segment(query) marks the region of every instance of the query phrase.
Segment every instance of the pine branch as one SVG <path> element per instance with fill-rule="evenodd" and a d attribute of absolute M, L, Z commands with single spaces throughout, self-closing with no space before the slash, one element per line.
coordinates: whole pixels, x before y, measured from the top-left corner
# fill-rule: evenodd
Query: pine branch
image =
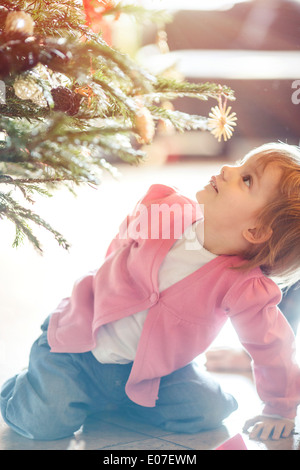
<path fill-rule="evenodd" d="M 119 87 L 119 89 L 113 86 L 113 83 L 110 83 L 106 80 L 101 80 L 94 77 L 93 79 L 95 83 L 101 86 L 105 93 L 109 95 L 109 97 L 113 99 L 114 105 L 117 105 L 119 109 L 123 115 L 127 115 L 133 117 L 136 111 L 137 111 L 137 107 L 132 99 L 125 94 Z"/>
<path fill-rule="evenodd" d="M 42 227 L 51 233 L 59 244 L 61 246 L 65 249 L 69 249 L 69 244 L 61 234 L 54 229 L 43 219 L 32 211 L 23 207 L 11 197 L 11 195 L 0 192 L 0 218 L 5 217 L 16 225 L 16 235 L 13 244 L 14 247 L 19 246 L 22 241 L 27 238 L 39 252 L 43 252 L 39 241 L 33 233 L 31 228 L 28 224 L 28 220 L 37 225 Z"/>
<path fill-rule="evenodd" d="M 233 90 L 226 86 L 208 82 L 204 83 L 193 83 L 185 81 L 179 81 L 172 79 L 167 79 L 163 77 L 157 77 L 157 79 L 153 86 L 156 97 L 167 97 L 171 98 L 182 97 L 186 96 L 195 98 L 203 100 L 207 100 L 209 98 L 219 99 L 220 95 L 225 97 L 230 100 L 235 100 L 234 94 Z"/>
<path fill-rule="evenodd" d="M 31 198 L 31 194 L 36 193 L 43 196 L 52 197 L 53 195 L 47 190 L 40 185 L 45 185 L 53 187 L 62 182 L 66 183 L 69 180 L 58 178 L 14 178 L 9 175 L 4 174 L 0 174 L 0 184 L 13 185 L 15 188 L 20 190 L 27 201 L 33 204 L 35 201 Z"/>
<path fill-rule="evenodd" d="M 113 140 L 105 137 L 105 136 L 99 138 L 99 142 L 101 142 L 101 147 L 104 151 L 104 154 L 100 154 L 100 160 L 101 162 L 101 157 L 106 156 L 107 157 L 108 155 L 117 157 L 130 164 L 137 164 L 141 162 L 146 156 L 145 152 L 137 149 L 134 149 L 131 145 L 130 139 L 128 137 L 120 135 L 116 135 Z M 97 158 L 96 151 L 94 154 L 94 161 L 98 161 Z"/>
<path fill-rule="evenodd" d="M 35 29 L 36 33 L 45 36 L 55 36 L 59 35 L 64 37 L 70 33 L 70 35 L 78 34 L 77 29 L 78 24 L 85 24 L 85 17 L 82 8 L 82 4 L 73 0 L 61 0 L 63 1 L 51 0 L 2 0 L 1 5 L 11 10 L 21 10 L 31 14 L 32 17 L 36 24 Z"/>
<path fill-rule="evenodd" d="M 0 104 L 0 115 L 10 117 L 25 118 L 29 120 L 45 118 L 49 113 L 49 108 L 36 105 L 32 100 L 28 99 L 21 99 L 16 95 L 12 86 L 7 84 L 6 89 L 6 100 L 5 104 Z"/>
<path fill-rule="evenodd" d="M 207 130 L 207 118 L 197 115 L 190 115 L 190 114 L 174 110 L 170 110 L 157 107 L 152 105 L 148 107 L 152 114 L 156 119 L 168 120 L 172 123 L 176 130 L 182 132 L 192 130 L 200 130 L 204 131 Z"/>
<path fill-rule="evenodd" d="M 84 30 L 89 41 L 87 42 L 76 45 L 76 48 L 72 50 L 72 44 L 68 43 L 68 49 L 73 55 L 71 66 L 74 71 L 73 64 L 76 68 L 77 73 L 83 70 L 85 71 L 90 68 L 91 59 L 100 58 L 100 68 L 101 66 L 101 60 L 109 61 L 113 62 L 115 67 L 119 68 L 125 77 L 130 79 L 134 88 L 138 90 L 146 92 L 152 90 L 152 85 L 156 80 L 152 74 L 138 66 L 130 57 L 110 47 L 98 36 L 91 32 L 87 32 L 85 28 L 81 28 L 84 33 Z M 64 73 L 68 70 L 68 66 L 66 70 L 64 67 Z"/>

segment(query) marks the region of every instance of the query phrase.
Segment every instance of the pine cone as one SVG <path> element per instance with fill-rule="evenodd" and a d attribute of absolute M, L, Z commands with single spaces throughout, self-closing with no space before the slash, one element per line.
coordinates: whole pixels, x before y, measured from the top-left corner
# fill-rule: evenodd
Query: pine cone
<path fill-rule="evenodd" d="M 71 116 L 72 116 L 78 113 L 80 106 L 81 99 L 82 97 L 76 93 L 73 92 L 69 89 L 60 85 L 59 87 L 51 89 L 51 93 L 54 101 L 54 111 L 61 111 L 66 113 Z"/>

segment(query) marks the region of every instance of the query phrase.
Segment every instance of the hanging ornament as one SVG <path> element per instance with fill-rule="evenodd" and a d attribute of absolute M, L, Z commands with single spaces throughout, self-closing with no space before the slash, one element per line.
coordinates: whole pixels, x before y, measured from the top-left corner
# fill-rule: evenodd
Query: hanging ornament
<path fill-rule="evenodd" d="M 157 32 L 156 43 L 158 48 L 161 54 L 164 54 L 169 53 L 169 46 L 167 40 L 167 32 L 164 30 L 160 30 Z"/>
<path fill-rule="evenodd" d="M 236 124 L 237 117 L 235 112 L 229 114 L 232 108 L 229 106 L 226 110 L 227 102 L 227 97 L 223 105 L 221 97 L 220 95 L 219 100 L 219 105 L 212 108 L 207 121 L 207 126 L 210 131 L 218 140 L 220 143 L 222 136 L 225 142 L 226 141 L 231 138 L 234 129 L 233 128 Z"/>
<path fill-rule="evenodd" d="M 10 40 L 15 39 L 21 39 L 25 37 L 32 36 L 34 31 L 34 22 L 30 14 L 23 11 L 12 11 L 7 14 L 4 26 L 4 31 L 6 38 Z"/>
<path fill-rule="evenodd" d="M 39 61 L 39 55 L 40 47 L 34 36 L 29 36 L 25 39 L 20 39 L 9 41 L 0 48 L 0 79 L 5 78 L 7 75 L 17 73 L 23 72 L 32 69 Z"/>
<path fill-rule="evenodd" d="M 138 108 L 135 114 L 135 130 L 137 134 L 137 139 L 140 144 L 149 144 L 152 142 L 155 132 L 155 127 L 153 118 L 148 108 L 144 105 L 142 99 L 137 96 L 135 100 Z"/>
<path fill-rule="evenodd" d="M 44 96 L 43 91 L 41 87 L 33 78 L 20 76 L 14 82 L 13 86 L 15 93 L 20 99 L 25 100 L 30 100 L 40 107 L 47 107 L 47 102 Z"/>
<path fill-rule="evenodd" d="M 11 40 L 0 46 L 0 80 L 11 74 L 15 74 L 29 70 L 36 66 L 39 62 L 49 67 L 53 66 L 58 72 L 63 72 L 67 63 L 72 59 L 72 53 L 67 48 L 66 41 L 62 38 L 44 38 L 32 36 L 28 36 L 27 38 Z"/>
<path fill-rule="evenodd" d="M 0 48 L 0 79 L 4 78 L 11 73 L 19 73 L 31 69 L 38 63 L 39 47 L 37 39 L 33 36 L 34 28 L 34 22 L 30 14 L 23 11 L 10 11 L 6 16 L 3 30 L 4 34 L 3 35 L 5 42 Z"/>
<path fill-rule="evenodd" d="M 52 89 L 51 92 L 53 98 L 54 104 L 54 111 L 61 111 L 71 116 L 76 115 L 78 112 L 80 107 L 81 97 L 80 95 L 72 91 L 68 88 L 61 86 Z"/>
<path fill-rule="evenodd" d="M 169 136 L 175 133 L 175 128 L 171 121 L 168 119 L 160 119 L 158 120 L 157 129 L 158 133 L 167 136 Z M 162 108 L 167 110 L 174 111 L 174 106 L 172 102 L 168 101 L 164 101 L 161 105 Z"/>

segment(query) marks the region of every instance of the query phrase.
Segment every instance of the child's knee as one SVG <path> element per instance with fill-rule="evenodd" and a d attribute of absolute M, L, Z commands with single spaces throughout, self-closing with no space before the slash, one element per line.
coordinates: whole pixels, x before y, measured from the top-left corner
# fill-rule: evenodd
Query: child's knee
<path fill-rule="evenodd" d="M 23 385 L 21 393 L 17 383 L 22 378 L 17 376 L 10 379 L 3 385 L 0 397 L 1 411 L 4 421 L 17 433 L 29 439 L 42 440 L 54 440 L 70 436 L 82 425 L 83 416 L 76 415 L 72 420 L 66 406 L 59 399 L 51 404 L 45 403 L 39 399 L 38 394 L 31 394 L 30 398 Z"/>
<path fill-rule="evenodd" d="M 222 392 L 218 398 L 217 396 L 213 406 L 211 402 L 210 405 L 204 411 L 202 407 L 203 418 L 202 425 L 203 429 L 213 429 L 219 427 L 226 418 L 238 408 L 237 402 L 233 396 L 229 394 Z"/>
<path fill-rule="evenodd" d="M 58 413 L 53 410 L 44 410 L 44 413 L 40 410 L 33 413 L 25 413 L 20 410 L 20 404 L 15 402 L 15 401 L 12 397 L 5 406 L 2 403 L 1 410 L 4 421 L 8 424 L 8 426 L 17 433 L 29 439 L 38 440 L 55 440 L 71 436 L 75 431 L 79 429 L 80 425 L 72 425 L 72 423 L 62 423 L 61 418 L 62 409 Z"/>
<path fill-rule="evenodd" d="M 210 382 L 207 387 L 203 384 L 196 384 L 191 388 L 195 390 L 192 395 L 194 399 L 193 408 L 196 417 L 199 416 L 199 423 L 201 422 L 202 429 L 212 429 L 221 425 L 223 420 L 238 408 L 237 402 L 231 394 L 227 393 L 216 383 L 212 385 Z"/>
<path fill-rule="evenodd" d="M 232 395 L 221 393 L 216 397 L 213 404 L 210 400 L 206 400 L 200 395 L 193 403 L 189 402 L 181 405 L 178 409 L 168 416 L 164 423 L 164 428 L 170 431 L 189 433 L 196 433 L 211 429 L 214 429 L 222 425 L 223 420 L 236 410 L 238 406 L 236 401 Z"/>

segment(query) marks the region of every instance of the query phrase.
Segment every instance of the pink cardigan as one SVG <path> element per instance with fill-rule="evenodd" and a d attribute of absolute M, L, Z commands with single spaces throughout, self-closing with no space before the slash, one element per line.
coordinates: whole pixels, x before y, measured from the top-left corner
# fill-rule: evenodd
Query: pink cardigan
<path fill-rule="evenodd" d="M 294 352 L 294 335 L 288 323 L 277 307 L 281 297 L 281 291 L 274 282 L 263 275 L 259 268 L 247 272 L 229 269 L 242 263 L 242 259 L 236 256 L 218 256 L 193 273 L 164 291 L 160 295 L 158 288 L 158 272 L 165 255 L 176 240 L 171 230 L 171 237 L 148 238 L 138 231 L 138 225 L 144 216 L 151 223 L 151 204 L 166 204 L 170 207 L 184 207 L 188 204 L 192 209 L 192 217 L 188 224 L 200 218 L 197 203 L 179 194 L 175 189 L 161 185 L 153 185 L 131 215 L 122 224 L 119 233 L 109 247 L 105 261 L 98 271 L 90 273 L 77 281 L 70 298 L 63 299 L 51 317 L 48 332 L 48 339 L 52 352 L 83 352 L 92 350 L 96 345 L 96 332 L 102 325 L 149 308 L 138 346 L 136 356 L 125 390 L 131 400 L 143 406 L 153 407 L 157 398 L 160 378 L 187 364 L 209 347 L 229 317 L 243 345 L 252 357 L 257 390 L 260 397 L 265 403 L 264 412 L 290 418 L 295 416 L 300 393 L 299 369 L 293 360 Z M 183 219 L 182 232 L 187 227 Z M 128 227 L 134 227 L 130 234 Z"/>

